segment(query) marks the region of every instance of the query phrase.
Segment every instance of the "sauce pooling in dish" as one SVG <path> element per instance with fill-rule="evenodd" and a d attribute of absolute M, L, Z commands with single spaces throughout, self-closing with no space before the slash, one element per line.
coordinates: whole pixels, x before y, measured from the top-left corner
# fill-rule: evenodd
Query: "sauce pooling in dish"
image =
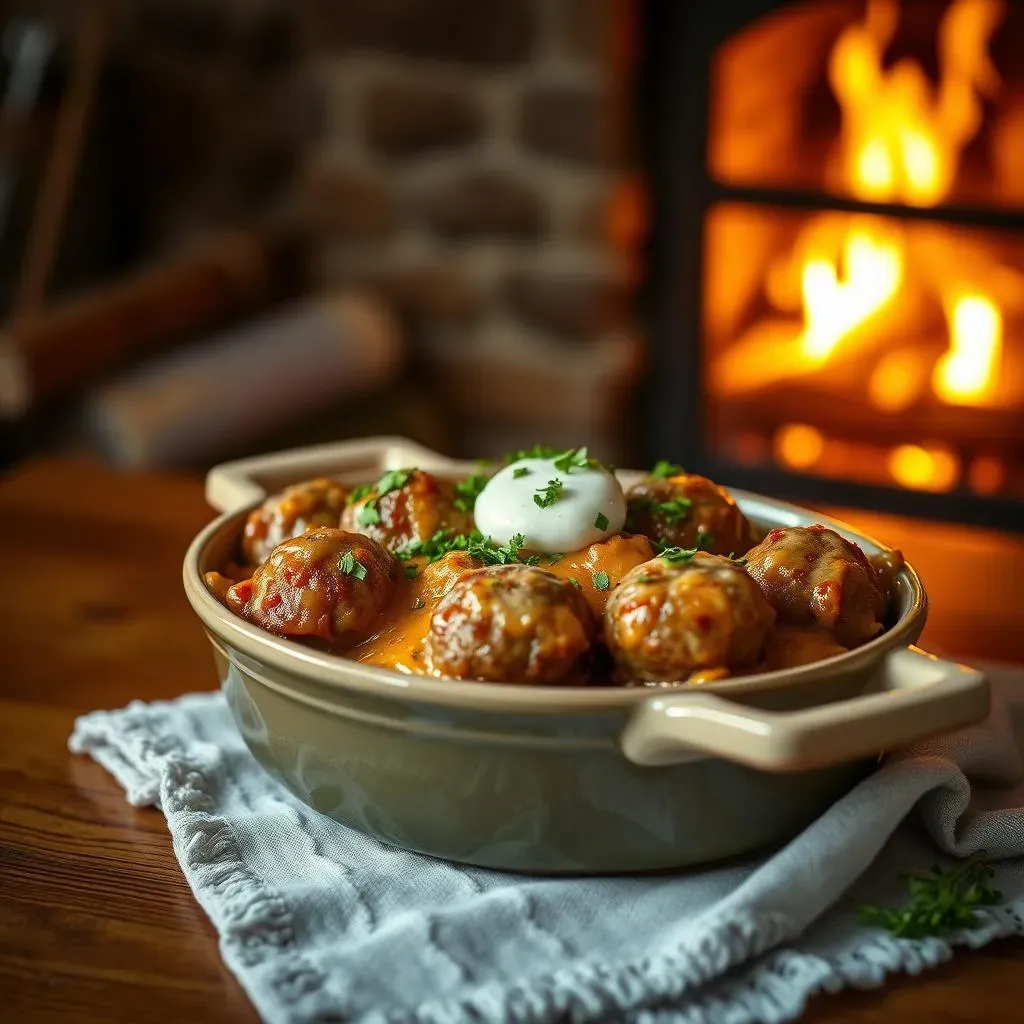
<path fill-rule="evenodd" d="M 834 656 L 871 639 L 883 629 L 892 588 L 903 560 L 897 551 L 867 559 L 860 548 L 825 526 L 773 530 L 757 545 L 755 530 L 723 487 L 663 462 L 625 494 L 613 473 L 580 450 L 532 452 L 494 472 L 451 481 L 412 467 L 390 470 L 376 481 L 353 487 L 321 480 L 295 485 L 251 513 L 246 538 L 261 537 L 262 547 L 247 542 L 241 553 L 255 563 L 206 574 L 208 588 L 229 610 L 278 635 L 318 645 L 353 660 L 406 673 L 529 685 L 596 685 L 663 686 L 704 683 L 742 673 L 794 667 Z M 317 508 L 306 531 L 296 509 L 296 495 Z M 267 523 L 284 523 L 282 542 L 269 548 Z M 650 532 L 622 532 L 627 524 Z"/>

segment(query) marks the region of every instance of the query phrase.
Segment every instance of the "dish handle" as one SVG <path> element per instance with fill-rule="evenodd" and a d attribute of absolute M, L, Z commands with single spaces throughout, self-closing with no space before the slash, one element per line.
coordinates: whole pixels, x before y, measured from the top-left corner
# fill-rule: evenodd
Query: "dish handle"
<path fill-rule="evenodd" d="M 809 708 L 782 712 L 755 708 L 698 688 L 646 700 L 633 714 L 620 737 L 621 748 L 629 760 L 644 766 L 668 765 L 692 759 L 695 753 L 712 755 L 755 768 L 775 772 L 799 771 L 849 762 L 876 755 L 930 735 L 977 722 L 988 714 L 988 682 L 981 672 L 931 655 L 913 646 L 891 651 L 881 665 L 881 689 L 851 698 Z"/>
<path fill-rule="evenodd" d="M 462 472 L 468 464 L 449 458 L 402 437 L 383 436 L 335 442 L 226 462 L 211 469 L 206 478 L 206 500 L 220 513 L 235 512 L 260 502 L 270 494 L 290 484 L 317 477 L 343 474 L 354 482 L 374 479 L 385 470 L 413 466 L 435 472 Z"/>

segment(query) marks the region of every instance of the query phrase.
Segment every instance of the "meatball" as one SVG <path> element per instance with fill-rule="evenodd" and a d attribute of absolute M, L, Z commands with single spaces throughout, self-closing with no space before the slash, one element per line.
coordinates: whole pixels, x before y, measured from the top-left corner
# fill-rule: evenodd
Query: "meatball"
<path fill-rule="evenodd" d="M 354 642 L 367 632 L 392 598 L 401 571 L 398 562 L 386 549 L 367 537 L 334 528 L 313 529 L 278 545 L 250 580 L 237 584 L 228 593 L 229 607 L 241 607 L 241 614 L 256 625 L 280 635 L 316 637 L 345 644 Z"/>
<path fill-rule="evenodd" d="M 672 562 L 660 557 L 632 569 L 611 593 L 604 614 L 604 638 L 622 681 L 682 681 L 700 670 L 750 668 L 760 660 L 775 618 L 775 612 L 743 568 L 725 557 L 700 552 L 688 561 Z"/>
<path fill-rule="evenodd" d="M 347 489 L 337 481 L 327 478 L 318 478 L 288 487 L 280 493 L 269 497 L 261 506 L 250 513 L 244 528 L 242 546 L 246 558 L 253 565 L 262 564 L 274 548 L 283 541 L 299 535 L 309 528 L 317 526 L 338 527 L 347 497 Z"/>
<path fill-rule="evenodd" d="M 469 532 L 473 526 L 472 513 L 457 508 L 454 484 L 419 470 L 397 470 L 385 474 L 378 483 L 377 488 L 364 497 L 346 507 L 341 518 L 342 528 L 369 536 L 392 551 L 399 550 L 414 542 L 426 542 L 439 530 L 450 530 L 456 533 Z"/>
<path fill-rule="evenodd" d="M 421 591 L 423 599 L 431 603 L 435 602 L 448 593 L 457 582 L 468 574 L 482 567 L 483 562 L 464 551 L 455 550 L 447 553 L 439 559 L 423 566 L 420 574 L 422 578 Z"/>
<path fill-rule="evenodd" d="M 704 550 L 725 555 L 742 554 L 755 543 L 751 526 L 727 491 L 701 475 L 680 474 L 669 477 L 646 477 L 629 489 L 626 494 L 628 511 L 626 529 L 631 532 L 643 534 L 664 544 L 686 548 L 700 547 Z"/>
<path fill-rule="evenodd" d="M 442 598 L 432 614 L 426 642 L 432 670 L 440 676 L 498 682 L 545 684 L 578 681 L 576 671 L 584 667 L 595 631 L 595 621 L 586 601 L 571 584 L 540 568 L 519 564 L 510 564 L 479 569 L 464 576 Z"/>
<path fill-rule="evenodd" d="M 798 626 L 816 625 L 826 630 L 844 647 L 854 647 L 872 638 L 882 629 L 887 603 L 885 580 L 882 573 L 869 561 L 859 547 L 821 524 L 806 528 L 772 529 L 760 544 L 747 553 L 747 569 L 777 612 L 781 623 Z"/>

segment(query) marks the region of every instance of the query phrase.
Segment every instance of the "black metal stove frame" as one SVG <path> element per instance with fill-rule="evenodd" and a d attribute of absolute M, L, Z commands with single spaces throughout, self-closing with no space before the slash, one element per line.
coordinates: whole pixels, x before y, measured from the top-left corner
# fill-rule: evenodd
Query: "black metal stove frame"
<path fill-rule="evenodd" d="M 791 0 L 637 0 L 640 48 L 636 85 L 637 142 L 648 185 L 651 228 L 645 256 L 648 270 L 639 301 L 651 348 L 647 380 L 637 403 L 639 457 L 647 463 L 665 456 L 727 484 L 802 501 L 856 506 L 932 518 L 1024 531 L 1024 501 L 1000 497 L 980 497 L 965 491 L 937 493 L 858 484 L 791 473 L 778 468 L 752 468 L 716 457 L 702 442 L 705 395 L 701 393 L 702 251 L 705 216 L 712 204 L 724 200 L 770 208 L 845 211 L 1024 232 L 1024 211 L 954 206 L 923 208 L 863 202 L 818 191 L 726 186 L 711 179 L 706 161 L 712 56 L 723 42 L 756 19 L 788 5 Z"/>

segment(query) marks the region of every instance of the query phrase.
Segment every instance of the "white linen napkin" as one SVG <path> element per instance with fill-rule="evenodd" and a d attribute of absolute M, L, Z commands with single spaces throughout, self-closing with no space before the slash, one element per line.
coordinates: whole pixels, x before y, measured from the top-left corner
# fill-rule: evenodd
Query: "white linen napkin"
<path fill-rule="evenodd" d="M 891 971 L 917 972 L 946 960 L 957 945 L 980 946 L 999 936 L 1024 933 L 1024 670 L 992 668 L 993 708 L 987 722 L 898 753 L 781 850 L 692 871 L 643 877 L 568 879 L 533 878 L 455 865 L 392 848 L 311 811 L 263 772 L 243 744 L 220 693 L 85 714 L 69 739 L 72 751 L 90 754 L 113 773 L 134 805 L 154 804 L 163 810 L 183 873 L 219 932 L 222 953 L 267 1024 L 355 1021 L 370 1024 L 433 1024 L 619 1020 L 697 1024 L 772 1024 L 797 1018 L 815 992 L 879 985 Z M 1003 905 L 980 910 L 976 927 L 942 938 L 905 940 L 859 922 L 858 903 L 897 905 L 907 894 L 900 872 L 920 872 L 982 850 L 998 861 L 993 884 L 1003 892 Z"/>

